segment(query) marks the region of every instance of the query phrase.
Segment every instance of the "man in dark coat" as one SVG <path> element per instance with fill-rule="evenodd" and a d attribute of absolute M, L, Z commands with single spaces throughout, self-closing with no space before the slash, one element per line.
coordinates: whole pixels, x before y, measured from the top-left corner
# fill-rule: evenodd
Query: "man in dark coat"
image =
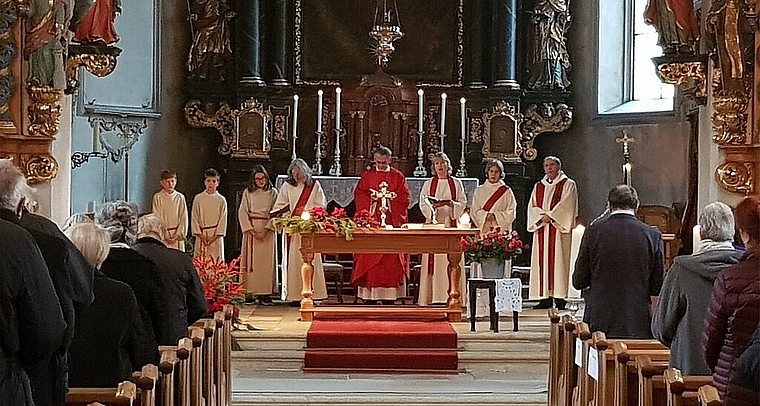
<path fill-rule="evenodd" d="M 65 402 L 65 397 L 67 390 L 68 350 L 75 329 L 75 311 L 85 308 L 91 304 L 94 299 L 92 281 L 94 269 L 86 263 L 79 252 L 54 224 L 43 217 L 23 211 L 27 196 L 31 192 L 22 173 L 7 160 L 3 160 L 0 164 L 0 182 L 8 186 L 0 191 L 0 199 L 5 202 L 0 209 L 0 218 L 14 223 L 25 229 L 32 235 L 42 254 L 59 301 L 66 325 L 66 333 L 59 349 L 47 362 L 43 362 L 27 369 L 33 392 L 35 403 L 41 405 L 62 406 Z"/>
<path fill-rule="evenodd" d="M 163 289 L 163 311 L 165 318 L 161 324 L 161 341 L 158 345 L 176 345 L 179 339 L 186 336 L 188 326 L 198 320 L 206 312 L 207 304 L 198 274 L 189 255 L 183 252 L 169 248 L 162 242 L 165 236 L 165 228 L 157 216 L 150 214 L 140 218 L 138 222 L 138 239 L 133 249 L 156 264 L 160 270 L 159 275 L 162 281 Z"/>
<path fill-rule="evenodd" d="M 0 354 L 0 404 L 7 405 L 29 406 L 34 404 L 29 380 L 25 369 L 49 361 L 54 352 L 58 351 L 64 336 L 66 327 L 60 305 L 41 253 L 30 234 L 16 225 L 0 219 L 0 272 Z"/>
<path fill-rule="evenodd" d="M 610 338 L 651 338 L 651 303 L 655 302 L 663 281 L 664 254 L 662 236 L 658 230 L 639 221 L 634 215 L 640 203 L 635 189 L 627 185 L 618 185 L 607 194 L 611 215 L 589 227 L 582 240 L 573 278 L 573 286 L 579 290 L 585 289 L 586 306 L 584 320 L 592 331 L 602 331 Z"/>
<path fill-rule="evenodd" d="M 706 206 L 700 215 L 701 239 L 699 246 L 695 253 L 676 257 L 672 266 L 666 275 L 659 297 L 658 305 L 652 321 L 652 332 L 655 338 L 671 349 L 670 366 L 679 369 L 686 375 L 710 375 L 711 371 L 705 362 L 702 346 L 702 335 L 715 279 L 728 267 L 737 263 L 742 253 L 734 248 L 732 242 L 734 234 L 734 218 L 730 207 L 720 202 L 715 202 Z"/>

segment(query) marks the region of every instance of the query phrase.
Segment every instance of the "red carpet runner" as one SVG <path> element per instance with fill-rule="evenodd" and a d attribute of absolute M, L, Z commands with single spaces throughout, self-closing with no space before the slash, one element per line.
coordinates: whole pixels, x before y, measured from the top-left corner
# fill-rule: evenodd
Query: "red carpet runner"
<path fill-rule="evenodd" d="M 457 345 L 457 334 L 447 321 L 343 320 L 313 320 L 307 335 L 307 344 L 305 355 L 304 372 L 401 373 L 456 373 L 458 368 Z"/>

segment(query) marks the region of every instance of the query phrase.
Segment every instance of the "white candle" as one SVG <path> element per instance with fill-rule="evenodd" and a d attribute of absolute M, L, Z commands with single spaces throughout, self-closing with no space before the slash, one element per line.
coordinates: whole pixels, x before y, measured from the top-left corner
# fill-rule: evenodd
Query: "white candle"
<path fill-rule="evenodd" d="M 418 130 L 419 132 L 423 132 L 424 128 L 423 105 L 424 96 L 424 92 L 421 88 L 418 91 Z"/>
<path fill-rule="evenodd" d="M 299 97 L 297 94 L 293 96 L 294 103 L 293 106 L 293 139 L 297 138 L 297 133 L 298 111 Z"/>
<path fill-rule="evenodd" d="M 440 134 L 445 134 L 446 111 L 446 101 L 447 97 L 446 93 L 442 93 L 441 96 L 441 104 L 440 125 Z"/>
<path fill-rule="evenodd" d="M 93 130 L 92 148 L 93 152 L 99 152 L 101 148 L 100 137 L 100 122 L 95 120 Z"/>
<path fill-rule="evenodd" d="M 693 228 L 692 232 L 693 236 L 692 253 L 696 253 L 698 251 L 701 241 L 701 229 L 700 225 L 695 225 Z"/>
<path fill-rule="evenodd" d="M 335 128 L 340 131 L 341 125 L 340 121 L 341 105 L 341 92 L 342 92 L 341 88 L 336 88 L 336 103 L 335 124 Z"/>
<path fill-rule="evenodd" d="M 463 142 L 466 141 L 466 100 L 463 96 L 462 98 L 460 98 L 461 120 L 461 139 Z"/>
<path fill-rule="evenodd" d="M 625 184 L 630 185 L 632 184 L 631 173 L 632 167 L 630 163 L 625 163 L 623 166 L 623 170 L 624 180 Z"/>
<path fill-rule="evenodd" d="M 575 269 L 575 264 L 578 256 L 582 238 L 585 232 L 585 227 L 579 223 L 571 232 L 570 262 L 570 278 L 571 280 Z M 580 298 L 580 292 L 570 286 L 568 292 L 568 297 L 575 298 Z"/>
<path fill-rule="evenodd" d="M 322 125 L 323 103 L 323 92 L 322 90 L 318 90 L 317 111 L 317 126 L 316 131 L 321 133 L 322 129 Z"/>

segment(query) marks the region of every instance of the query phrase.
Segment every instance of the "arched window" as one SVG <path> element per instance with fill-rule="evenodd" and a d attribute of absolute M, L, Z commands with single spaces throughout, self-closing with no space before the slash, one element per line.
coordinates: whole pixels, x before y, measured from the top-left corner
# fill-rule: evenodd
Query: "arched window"
<path fill-rule="evenodd" d="M 658 35 L 653 27 L 645 23 L 643 16 L 648 0 L 599 0 L 599 33 L 598 96 L 598 114 L 640 113 L 645 112 L 661 112 L 673 110 L 674 86 L 662 83 L 655 73 L 655 67 L 651 59 L 662 54 L 661 48 L 657 45 Z"/>

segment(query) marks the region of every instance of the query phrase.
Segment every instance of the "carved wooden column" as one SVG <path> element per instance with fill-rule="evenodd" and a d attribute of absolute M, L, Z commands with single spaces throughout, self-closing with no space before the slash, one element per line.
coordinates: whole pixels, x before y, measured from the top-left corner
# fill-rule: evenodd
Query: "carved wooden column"
<path fill-rule="evenodd" d="M 271 42 L 273 49 L 272 53 L 273 57 L 268 71 L 273 77 L 268 81 L 271 85 L 290 86 L 292 40 L 289 16 L 292 14 L 290 8 L 291 1 L 287 0 L 274 0 L 272 6 L 272 12 L 270 18 L 273 25 Z"/>
<path fill-rule="evenodd" d="M 393 129 L 394 136 L 393 137 L 393 143 L 392 150 L 397 158 L 402 158 L 406 153 L 402 151 L 404 143 L 401 141 L 405 138 L 406 130 L 405 132 L 406 121 L 409 114 L 402 112 L 393 112 L 393 118 L 394 122 Z"/>
<path fill-rule="evenodd" d="M 266 85 L 261 76 L 261 52 L 260 13 L 261 5 L 260 0 L 237 0 L 236 39 L 236 58 L 238 81 L 242 84 L 250 84 L 260 86 Z"/>
<path fill-rule="evenodd" d="M 516 78 L 517 21 L 517 0 L 504 0 L 493 3 L 492 10 L 495 24 L 492 28 L 492 48 L 494 51 L 492 55 L 492 78 L 494 86 L 503 86 L 513 88 L 519 88 Z"/>
<path fill-rule="evenodd" d="M 488 74 L 487 63 L 488 59 L 487 50 L 491 49 L 487 41 L 488 37 L 487 33 L 490 32 L 490 14 L 488 8 L 484 6 L 485 0 L 469 0 L 465 6 L 467 15 L 465 25 L 468 40 L 467 49 L 468 53 L 466 63 L 466 69 L 465 77 L 467 85 L 472 88 L 481 88 L 486 86 Z"/>

